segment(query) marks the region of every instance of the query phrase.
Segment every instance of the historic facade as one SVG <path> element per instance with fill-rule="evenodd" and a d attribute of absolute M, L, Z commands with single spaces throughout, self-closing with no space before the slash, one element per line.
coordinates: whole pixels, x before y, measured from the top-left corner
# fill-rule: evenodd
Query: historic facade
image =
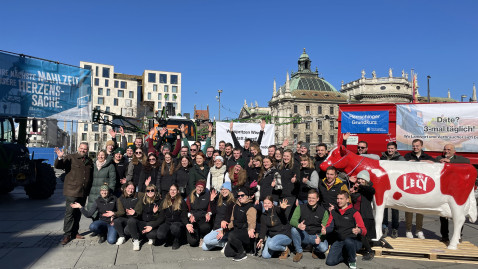
<path fill-rule="evenodd" d="M 298 71 L 291 74 L 290 79 L 288 72 L 285 84 L 276 89 L 276 83 L 274 80 L 273 94 L 269 104 L 273 123 L 276 124 L 275 135 L 276 144 L 280 144 L 286 139 L 307 142 L 310 146 L 310 150 L 320 143 L 326 143 L 331 147 L 335 145 L 337 140 L 337 130 L 338 104 L 347 103 L 347 96 L 339 92 L 328 82 L 323 78 L 319 77 L 317 68 L 314 72 L 311 69 L 311 61 L 304 48 L 304 50 L 298 61 Z M 296 122 L 299 117 L 301 122 Z"/>

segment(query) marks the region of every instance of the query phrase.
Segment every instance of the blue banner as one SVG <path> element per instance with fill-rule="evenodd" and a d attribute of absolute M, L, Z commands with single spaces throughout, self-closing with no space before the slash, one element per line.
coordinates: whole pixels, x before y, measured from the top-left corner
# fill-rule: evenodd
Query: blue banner
<path fill-rule="evenodd" d="M 13 55 L 0 52 L 0 116 L 23 117 L 52 118 L 62 120 L 89 120 L 91 117 L 91 71 L 86 69 L 23 56 Z"/>
<path fill-rule="evenodd" d="M 381 134 L 388 134 L 389 128 L 389 111 L 356 111 L 354 112 L 342 112 L 341 125 L 341 132 L 344 133 L 350 132 L 350 133 Z"/>

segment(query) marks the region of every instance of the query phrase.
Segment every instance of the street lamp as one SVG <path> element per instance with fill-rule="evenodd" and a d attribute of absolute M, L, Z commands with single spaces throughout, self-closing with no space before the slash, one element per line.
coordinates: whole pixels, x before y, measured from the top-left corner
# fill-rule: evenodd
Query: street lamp
<path fill-rule="evenodd" d="M 432 77 L 428 75 L 427 78 L 427 83 L 428 89 L 427 87 L 428 91 L 428 103 L 432 102 L 430 101 L 431 97 L 430 96 L 430 79 Z"/>
<path fill-rule="evenodd" d="M 218 121 L 220 121 L 220 114 L 221 106 L 220 101 L 221 103 L 220 97 L 221 99 L 221 94 L 223 91 L 219 89 L 218 92 L 218 96 L 216 96 L 217 101 L 218 99 L 219 106 L 219 110 Z"/>
<path fill-rule="evenodd" d="M 464 99 L 467 98 L 467 95 L 461 95 L 461 101 L 462 103 Z"/>

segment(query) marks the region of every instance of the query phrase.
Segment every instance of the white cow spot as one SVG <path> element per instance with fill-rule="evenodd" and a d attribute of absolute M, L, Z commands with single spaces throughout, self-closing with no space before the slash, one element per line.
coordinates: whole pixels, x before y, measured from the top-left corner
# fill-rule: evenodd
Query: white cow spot
<path fill-rule="evenodd" d="M 380 169 L 372 169 L 371 172 L 377 177 L 381 177 L 385 175 L 386 173 Z"/>

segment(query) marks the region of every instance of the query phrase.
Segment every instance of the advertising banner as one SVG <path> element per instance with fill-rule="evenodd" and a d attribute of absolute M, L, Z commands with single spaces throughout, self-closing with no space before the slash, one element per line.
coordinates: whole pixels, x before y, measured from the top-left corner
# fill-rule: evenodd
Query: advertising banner
<path fill-rule="evenodd" d="M 60 120 L 89 120 L 91 117 L 91 71 L 85 69 L 28 57 L 8 54 L 0 52 L 0 115 L 18 117 L 54 118 Z"/>
<path fill-rule="evenodd" d="M 344 133 L 350 132 L 356 134 L 388 134 L 389 115 L 389 111 L 353 111 L 351 112 L 342 112 L 341 127 L 341 132 Z"/>
<path fill-rule="evenodd" d="M 260 129 L 260 123 L 234 123 L 233 130 L 241 146 L 245 145 L 244 144 L 244 140 L 248 138 L 254 141 L 258 140 Z M 216 148 L 219 148 L 219 141 L 225 141 L 226 143 L 230 143 L 234 145 L 229 128 L 230 124 L 229 122 L 216 122 Z M 275 128 L 274 124 L 266 124 L 264 131 L 264 133 L 260 147 L 263 155 L 267 155 L 269 146 L 274 144 L 275 138 Z"/>
<path fill-rule="evenodd" d="M 421 139 L 424 143 L 424 150 L 435 151 L 442 151 L 445 144 L 453 144 L 458 152 L 478 152 L 478 103 L 445 103 L 440 105 L 434 104 L 421 104 L 397 105 L 396 128 L 396 137 L 399 150 L 412 150 L 412 141 L 415 139 Z"/>

